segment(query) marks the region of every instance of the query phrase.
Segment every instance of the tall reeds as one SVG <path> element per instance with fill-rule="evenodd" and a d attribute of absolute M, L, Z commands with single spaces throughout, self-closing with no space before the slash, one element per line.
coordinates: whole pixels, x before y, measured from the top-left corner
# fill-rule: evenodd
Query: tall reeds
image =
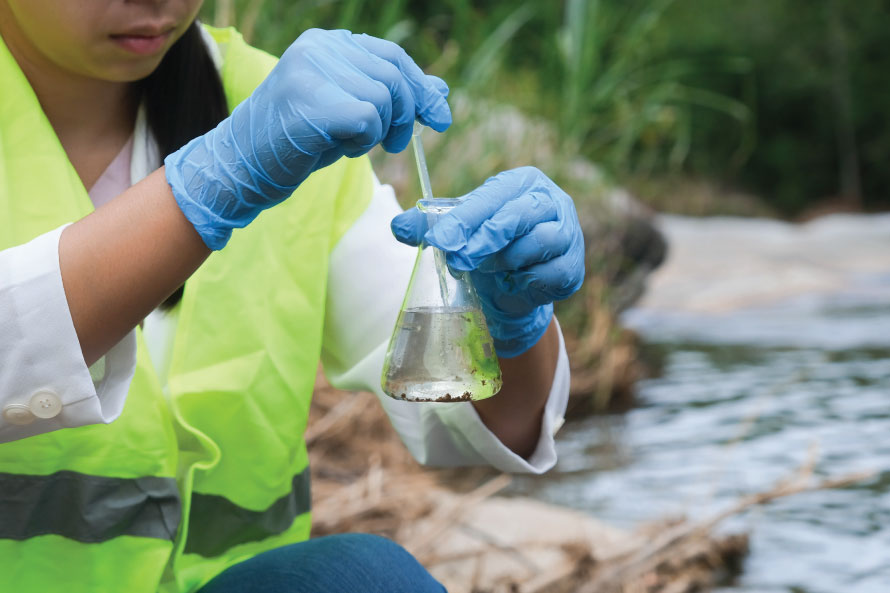
<path fill-rule="evenodd" d="M 556 131 L 561 154 L 566 157 L 583 156 L 613 174 L 622 175 L 681 169 L 692 151 L 696 127 L 706 117 L 718 116 L 738 140 L 733 160 L 740 163 L 753 149 L 752 111 L 748 103 L 702 86 L 701 79 L 710 72 L 743 79 L 751 75 L 751 63 L 743 58 L 714 56 L 708 58 L 665 55 L 659 25 L 678 0 L 633 0 L 618 3 L 601 0 L 565 0 L 561 2 L 445 0 L 437 3 L 416 3 L 400 0 L 378 3 L 367 0 L 299 0 L 289 3 L 264 0 L 214 0 L 203 9 L 213 23 L 238 25 L 250 42 L 278 54 L 305 29 L 341 27 L 390 39 L 403 45 L 427 71 L 444 77 L 455 91 L 463 91 L 475 99 L 514 104 L 533 117 L 549 120 Z"/>

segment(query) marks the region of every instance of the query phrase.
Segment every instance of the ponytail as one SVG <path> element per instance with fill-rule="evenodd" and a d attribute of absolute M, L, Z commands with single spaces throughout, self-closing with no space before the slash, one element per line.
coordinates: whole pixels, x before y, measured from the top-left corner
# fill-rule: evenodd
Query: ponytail
<path fill-rule="evenodd" d="M 166 156 L 175 151 L 194 138 L 212 129 L 229 114 L 223 86 L 215 65 L 202 37 L 200 26 L 196 20 L 175 44 L 171 47 L 156 70 L 141 82 L 142 99 L 146 112 L 147 125 L 157 144 L 161 158 L 160 166 Z M 161 305 L 161 309 L 170 309 L 180 301 L 185 287 L 180 287 Z"/>

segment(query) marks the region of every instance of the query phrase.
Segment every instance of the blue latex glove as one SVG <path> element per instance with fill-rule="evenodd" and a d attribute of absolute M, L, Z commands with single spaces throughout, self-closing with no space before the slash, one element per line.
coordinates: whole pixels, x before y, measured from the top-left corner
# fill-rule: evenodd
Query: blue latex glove
<path fill-rule="evenodd" d="M 584 240 L 572 199 L 541 171 L 530 166 L 502 172 L 462 198 L 463 202 L 442 217 L 428 230 L 425 215 L 414 207 L 395 217 L 390 225 L 398 241 L 416 246 L 422 241 L 445 251 L 448 265 L 456 270 L 469 271 L 480 300 L 499 356 L 509 358 L 523 353 L 537 342 L 550 324 L 554 301 L 564 299 L 579 289 L 584 279 Z"/>
<path fill-rule="evenodd" d="M 211 249 L 222 249 L 234 229 L 246 226 L 264 209 L 283 201 L 313 172 L 332 163 L 342 156 L 358 157 L 379 143 L 389 152 L 402 151 L 410 141 L 414 119 L 441 132 L 451 124 L 451 113 L 446 101 L 448 87 L 441 79 L 426 75 L 399 46 L 387 41 L 342 30 L 326 31 L 315 29 L 304 32 L 286 51 L 274 69 L 248 99 L 214 129 L 165 158 L 167 180 L 182 211 Z"/>

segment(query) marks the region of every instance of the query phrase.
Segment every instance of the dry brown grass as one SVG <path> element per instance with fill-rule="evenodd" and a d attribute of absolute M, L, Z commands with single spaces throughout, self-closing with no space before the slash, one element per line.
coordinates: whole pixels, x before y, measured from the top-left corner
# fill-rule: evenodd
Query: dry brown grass
<path fill-rule="evenodd" d="M 443 480 L 451 480 L 456 474 L 421 468 L 402 445 L 374 396 L 368 393 L 346 393 L 331 389 L 320 376 L 310 416 L 309 446 L 313 479 L 314 536 L 345 532 L 363 532 L 384 535 L 404 545 L 455 593 L 688 593 L 707 590 L 722 576 L 735 570 L 748 549 L 746 535 L 714 536 L 715 529 L 722 520 L 777 498 L 815 489 L 843 486 L 870 477 L 864 473 L 816 482 L 813 477 L 814 458 L 788 479 L 777 484 L 772 490 L 745 497 L 729 508 L 701 521 L 669 520 L 641 527 L 636 533 L 624 533 L 579 516 L 577 520 L 590 522 L 599 533 L 593 539 L 579 540 L 576 534 L 540 533 L 532 539 L 511 537 L 493 517 L 499 508 L 519 501 L 491 498 L 509 483 L 509 477 L 491 473 L 467 474 L 478 483 L 463 492 L 456 492 Z M 514 523 L 539 521 L 548 524 L 549 516 L 533 504 L 527 505 L 529 516 L 515 517 Z M 443 547 L 443 541 L 461 541 L 457 549 Z M 512 567 L 505 577 L 504 566 Z"/>
<path fill-rule="evenodd" d="M 620 326 L 613 309 L 609 304 L 605 282 L 599 278 L 587 278 L 582 296 L 585 318 L 582 324 L 565 326 L 563 329 L 572 372 L 571 395 L 574 405 L 596 413 L 615 408 L 628 408 L 633 404 L 635 385 L 644 372 L 638 357 L 638 342 L 635 333 Z"/>
<path fill-rule="evenodd" d="M 413 460 L 390 425 L 375 397 L 368 393 L 345 393 L 332 389 L 320 378 L 310 416 L 309 444 L 313 483 L 313 536 L 353 531 L 384 535 L 402 544 L 450 588 L 451 593 L 558 593 L 574 591 L 610 565 L 608 553 L 593 550 L 589 543 L 572 538 L 560 542 L 558 533 L 546 541 L 511 541 L 467 516 L 510 482 L 509 476 L 488 473 L 474 474 L 482 482 L 465 492 L 456 493 L 443 484 L 443 478 L 451 479 L 455 474 L 422 468 Z M 649 583 L 644 589 L 623 589 L 628 592 L 690 591 L 694 588 L 663 589 L 664 584 L 684 582 L 696 587 L 711 582 L 716 569 L 745 551 L 745 538 L 713 540 L 707 536 L 685 546 L 682 554 L 675 554 L 641 576 L 628 577 L 634 582 Z M 494 577 L 486 565 L 502 565 L 505 558 L 524 568 L 507 577 Z M 441 542 L 457 535 L 470 543 L 464 548 L 443 552 Z M 676 526 L 672 524 L 658 528 L 659 532 Z M 635 537 L 627 533 L 628 542 Z"/>

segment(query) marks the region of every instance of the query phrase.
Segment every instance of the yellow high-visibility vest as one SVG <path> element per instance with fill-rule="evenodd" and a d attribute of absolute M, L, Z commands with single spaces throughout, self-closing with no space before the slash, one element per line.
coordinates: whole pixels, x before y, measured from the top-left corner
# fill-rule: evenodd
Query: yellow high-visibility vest
<path fill-rule="evenodd" d="M 193 591 L 227 567 L 268 549 L 307 539 L 310 530 L 308 457 L 303 436 L 321 348 L 329 253 L 368 204 L 374 187 L 368 158 L 344 159 L 310 176 L 289 199 L 235 234 L 226 249 L 214 253 L 187 283 L 180 310 L 165 397 L 138 328 L 137 366 L 122 415 L 110 424 L 59 430 L 0 445 L 0 590 L 21 593 L 63 591 L 67 593 Z M 88 214 L 94 207 L 19 66 L 0 39 L 0 250 L 16 245 Z M 274 65 L 275 58 L 247 45 L 234 29 L 209 29 L 223 55 L 221 74 L 230 110 L 248 96 Z"/>

